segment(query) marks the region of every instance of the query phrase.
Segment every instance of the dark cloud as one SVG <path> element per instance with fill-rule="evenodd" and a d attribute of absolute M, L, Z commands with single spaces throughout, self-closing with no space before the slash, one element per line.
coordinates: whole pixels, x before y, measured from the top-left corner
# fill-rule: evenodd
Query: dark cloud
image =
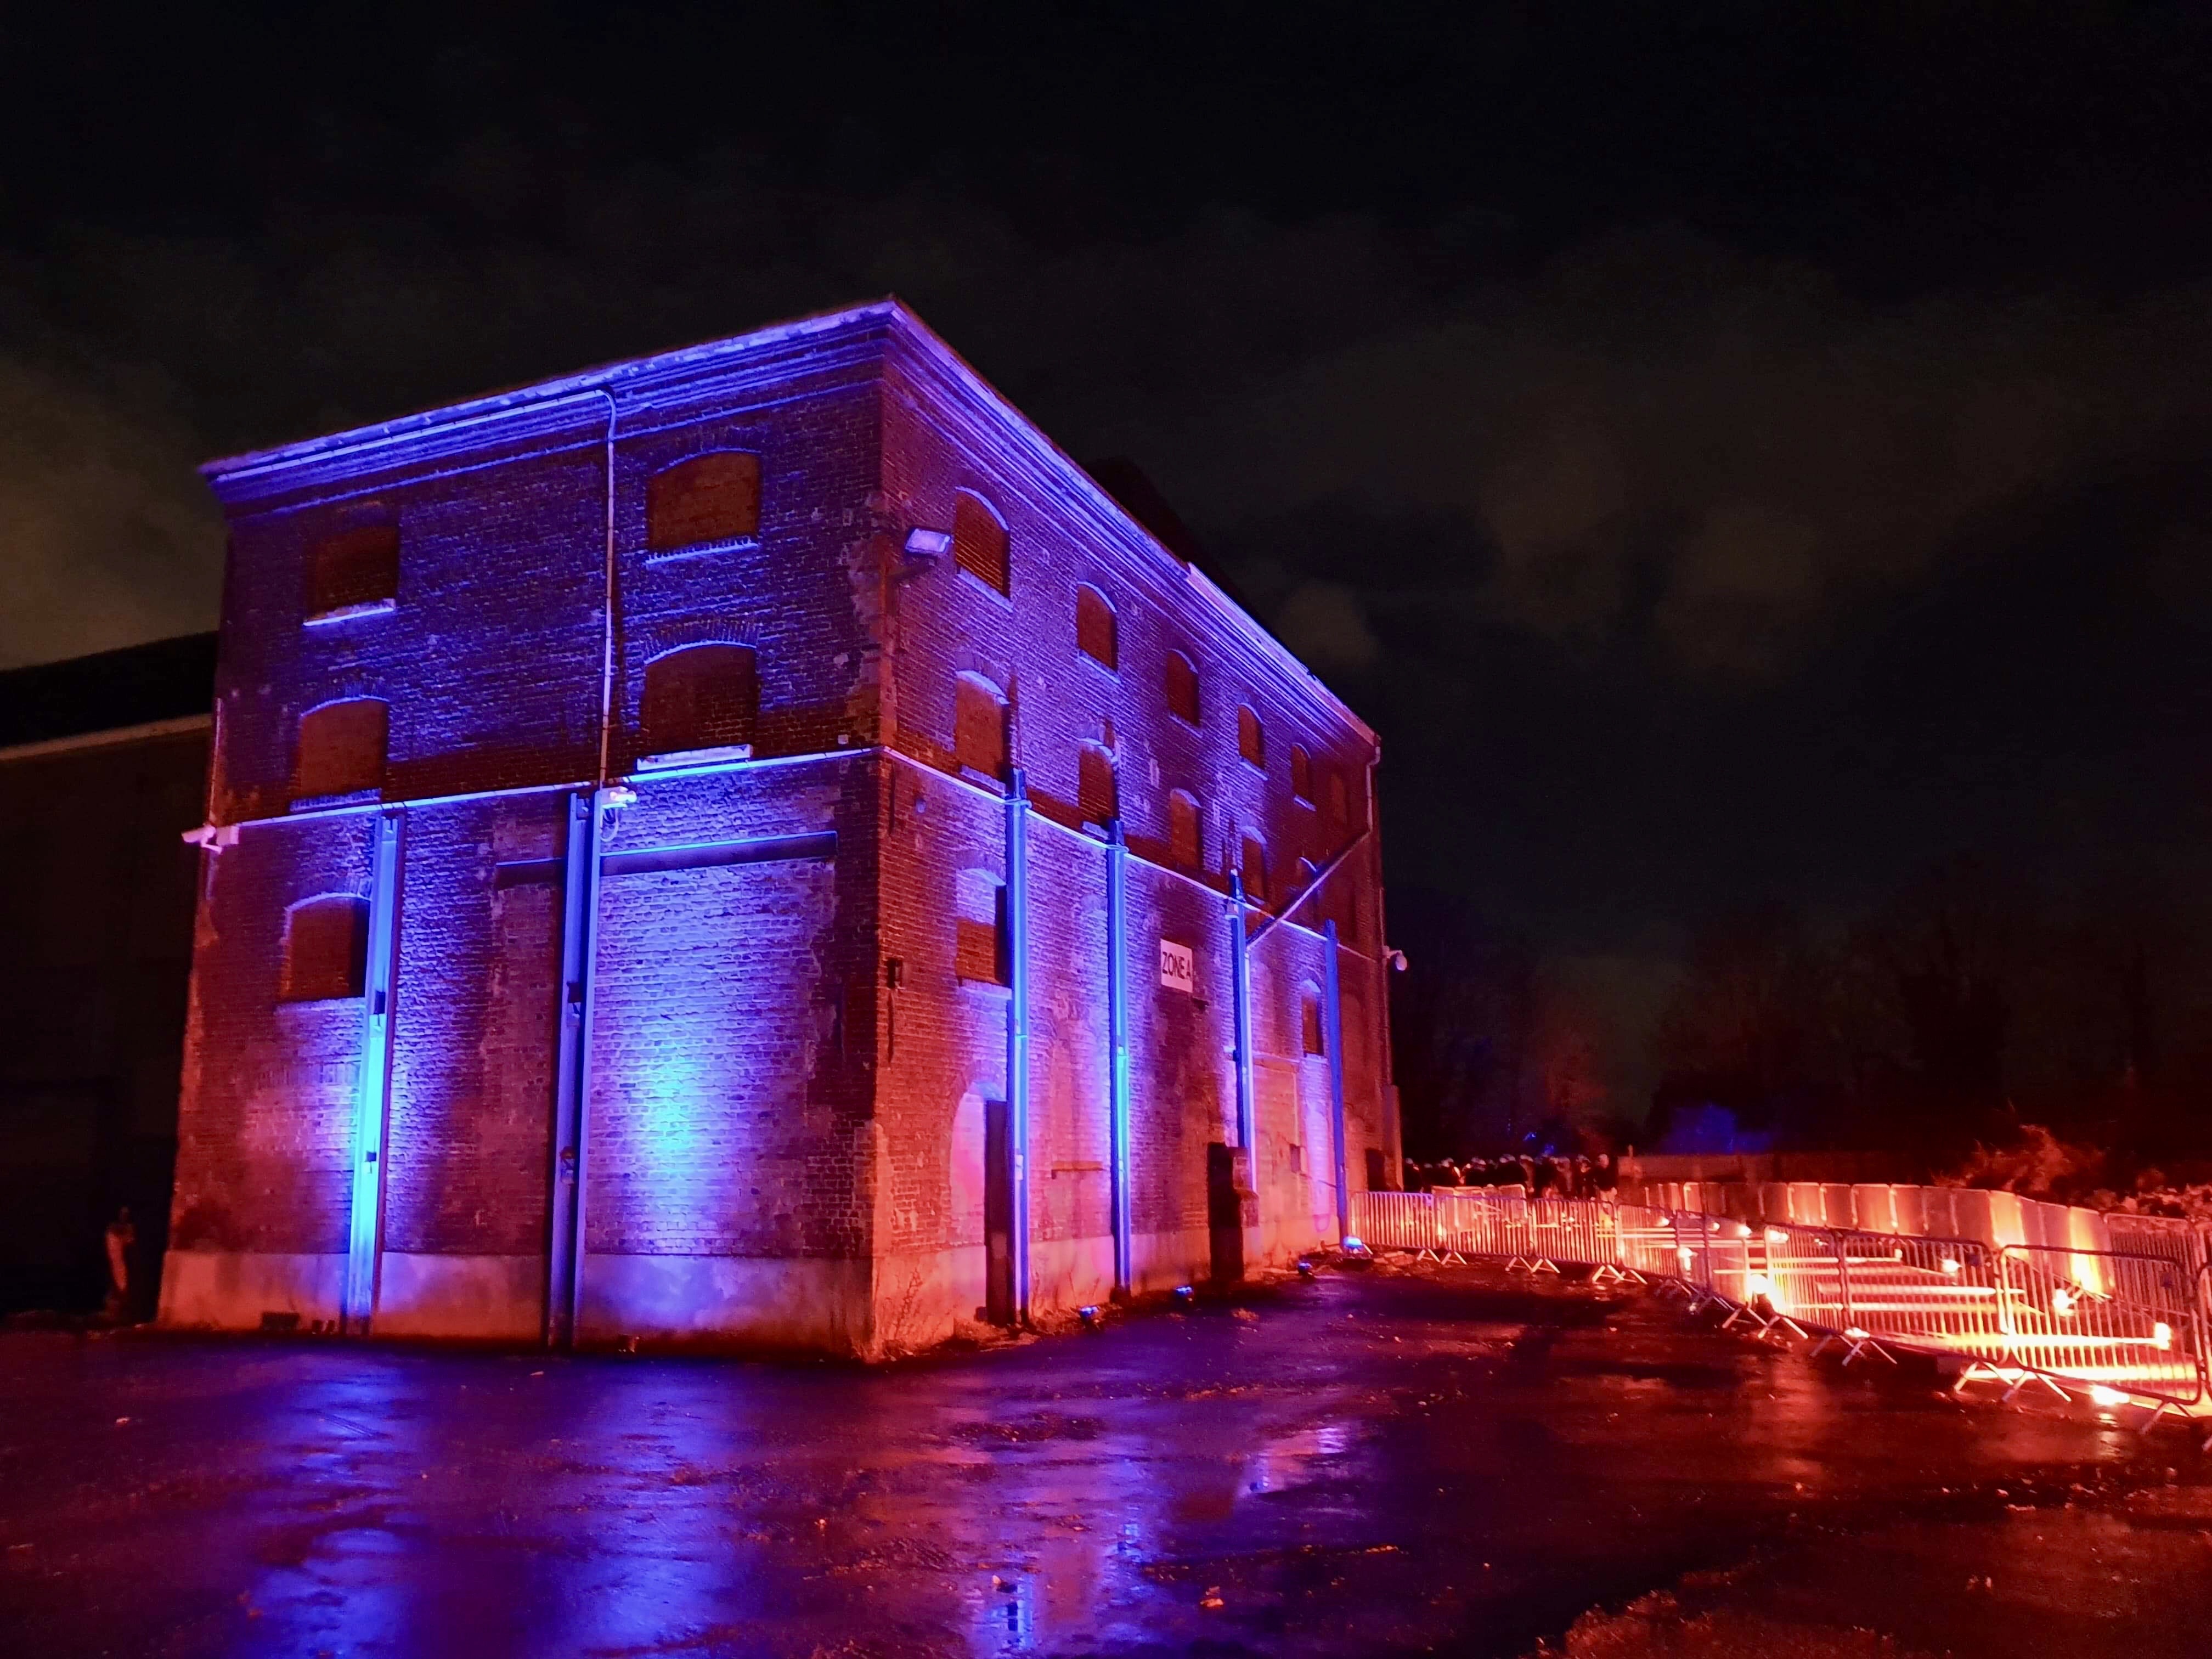
<path fill-rule="evenodd" d="M 2194 217 L 2204 168 L 2197 32 L 2179 15 L 2125 23 L 2050 15 L 1977 36 L 1970 7 L 1905 20 L 1588 23 L 1509 9 L 1449 44 L 1397 26 L 1254 41 L 1248 28 L 1092 27 L 1030 13 L 981 50 L 894 17 L 855 56 L 846 24 L 684 13 L 665 21 L 560 11 L 526 42 L 462 7 L 416 45 L 403 27 L 353 49 L 309 20 L 233 34 L 206 77 L 89 72 L 99 43 L 49 43 L 50 79 L 8 106 L 25 147 L 74 131 L 71 167 L 24 178 L 0 210 L 0 520 L 9 577 L 0 665 L 53 658 L 212 623 L 221 537 L 191 462 L 895 291 L 1075 454 L 1134 456 L 1289 641 L 1382 731 L 1392 878 L 1468 895 L 1552 951 L 1551 975 L 1607 1006 L 1630 1052 L 1698 917 L 1763 894 L 1839 913 L 1933 857 L 1978 848 L 2068 882 L 2130 860 L 2192 892 L 2212 889 L 2190 848 L 2203 842 L 2212 495 L 2199 479 L 2212 412 L 2212 266 Z M 839 82 L 728 70 L 842 52 Z"/>

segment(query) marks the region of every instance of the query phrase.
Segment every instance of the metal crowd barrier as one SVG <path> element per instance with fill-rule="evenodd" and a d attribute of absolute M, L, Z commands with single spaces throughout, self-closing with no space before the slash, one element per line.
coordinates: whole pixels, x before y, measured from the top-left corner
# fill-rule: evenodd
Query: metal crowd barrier
<path fill-rule="evenodd" d="M 2009 1398 L 2028 1385 L 2087 1393 L 2101 1404 L 2148 1401 L 2154 1413 L 2212 1406 L 2212 1268 L 2193 1231 L 2141 1230 L 2152 1249 L 2094 1249 L 2064 1244 L 1987 1246 L 1975 1240 L 1903 1236 L 1847 1229 L 1758 1224 L 1698 1212 L 1588 1199 L 1529 1199 L 1519 1188 L 1354 1194 L 1355 1231 L 1370 1246 L 1449 1262 L 1489 1258 L 1534 1273 L 1583 1266 L 1597 1279 L 1632 1279 L 1684 1295 L 1692 1306 L 1724 1309 L 1724 1322 L 1843 1347 L 1846 1364 L 1911 1350 L 1964 1362 L 1957 1382 L 1996 1381 Z"/>

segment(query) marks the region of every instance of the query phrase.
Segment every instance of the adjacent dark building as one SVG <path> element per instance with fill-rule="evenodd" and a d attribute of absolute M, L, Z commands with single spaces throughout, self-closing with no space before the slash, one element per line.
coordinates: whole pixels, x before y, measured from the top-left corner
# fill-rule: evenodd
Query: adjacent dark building
<path fill-rule="evenodd" d="M 119 1206 L 129 1206 L 139 1238 L 134 1266 L 136 1312 L 150 1317 L 166 1239 L 198 857 L 179 837 L 203 819 L 216 637 L 204 634 L 0 674 L 0 1310 L 98 1309 L 107 1287 L 103 1231 Z"/>

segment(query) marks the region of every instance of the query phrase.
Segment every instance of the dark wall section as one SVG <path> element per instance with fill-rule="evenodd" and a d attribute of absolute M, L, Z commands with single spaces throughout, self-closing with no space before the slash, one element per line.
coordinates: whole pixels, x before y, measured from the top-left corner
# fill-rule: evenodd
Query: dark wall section
<path fill-rule="evenodd" d="M 134 1313 L 152 1316 L 167 1222 L 199 854 L 179 838 L 203 818 L 215 641 L 200 635 L 0 675 L 0 1311 L 99 1309 L 106 1286 L 103 1231 L 118 1206 L 129 1205 L 138 1237 L 132 1263 Z"/>

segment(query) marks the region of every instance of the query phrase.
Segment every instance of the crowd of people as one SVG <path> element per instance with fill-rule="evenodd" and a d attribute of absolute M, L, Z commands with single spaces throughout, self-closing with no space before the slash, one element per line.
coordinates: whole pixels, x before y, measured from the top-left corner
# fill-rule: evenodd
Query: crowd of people
<path fill-rule="evenodd" d="M 1618 1188 L 1619 1170 L 1610 1155 L 1601 1152 L 1594 1157 L 1525 1154 L 1499 1158 L 1444 1158 L 1424 1164 L 1409 1161 L 1405 1167 L 1407 1190 L 1423 1191 L 1441 1188 L 1519 1188 L 1530 1198 L 1583 1198 L 1609 1195 Z"/>

